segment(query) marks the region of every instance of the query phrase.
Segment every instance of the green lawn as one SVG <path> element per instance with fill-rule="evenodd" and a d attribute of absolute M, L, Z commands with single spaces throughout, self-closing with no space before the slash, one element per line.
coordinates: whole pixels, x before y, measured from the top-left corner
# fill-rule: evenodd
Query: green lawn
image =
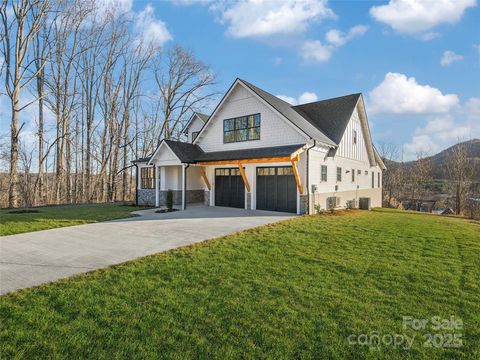
<path fill-rule="evenodd" d="M 305 216 L 138 260 L 1 297 L 0 302 L 0 350 L 3 358 L 211 358 L 224 359 L 255 358 L 393 359 L 480 358 L 480 225 L 466 220 L 389 211 L 355 212 L 339 215 Z M 403 329 L 402 316 L 424 319 L 455 316 L 463 321 L 463 329 L 442 331 Z M 457 349 L 424 348 L 426 333 L 439 333 L 448 342 L 448 334 L 462 334 L 463 347 Z M 376 347 L 349 344 L 352 335 L 379 334 L 387 343 Z M 412 348 L 408 350 L 388 345 L 388 333 L 415 337 Z"/>
<path fill-rule="evenodd" d="M 129 212 L 140 209 L 138 207 L 123 205 L 119 203 L 111 203 L 107 204 L 95 204 L 75 205 L 53 206 L 38 207 L 26 209 L 4 209 L 0 210 L 0 236 L 48 229 L 69 226 L 128 217 L 132 216 Z M 16 213 L 20 211 L 35 211 L 32 213 Z"/>

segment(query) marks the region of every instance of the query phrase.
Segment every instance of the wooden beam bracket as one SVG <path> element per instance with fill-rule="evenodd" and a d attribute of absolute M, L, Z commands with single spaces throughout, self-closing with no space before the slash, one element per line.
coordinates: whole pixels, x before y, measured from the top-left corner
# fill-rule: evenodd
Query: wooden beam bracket
<path fill-rule="evenodd" d="M 211 190 L 211 186 L 205 171 L 205 168 L 204 167 L 200 167 L 201 175 L 209 191 Z"/>
<path fill-rule="evenodd" d="M 245 172 L 243 166 L 241 162 L 239 162 L 238 165 L 240 173 L 242 177 L 243 181 L 248 193 L 250 193 L 250 186 L 246 177 Z"/>
<path fill-rule="evenodd" d="M 296 164 L 296 160 L 295 159 L 291 159 L 292 168 L 294 173 L 295 178 L 300 195 L 301 194 L 303 194 L 303 189 L 301 183 L 301 182 Z"/>

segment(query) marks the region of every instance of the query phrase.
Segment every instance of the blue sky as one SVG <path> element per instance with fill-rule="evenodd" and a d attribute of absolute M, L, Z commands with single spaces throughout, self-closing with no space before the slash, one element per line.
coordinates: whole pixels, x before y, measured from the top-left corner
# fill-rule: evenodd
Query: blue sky
<path fill-rule="evenodd" d="M 154 10 L 154 17 L 163 23 L 171 37 L 164 45 L 175 42 L 194 50 L 197 56 L 211 66 L 218 76 L 218 90 L 224 92 L 236 77 L 243 78 L 274 94 L 298 100 L 302 93 L 309 92 L 301 100 L 321 99 L 357 92 L 364 94 L 375 143 L 393 143 L 403 148 L 405 158 L 415 157 L 417 152 L 434 153 L 459 140 L 480 136 L 480 10 L 475 0 L 429 1 L 418 1 L 414 6 L 404 1 L 327 1 L 308 0 L 304 2 L 286 1 L 241 1 L 228 3 L 186 0 L 173 2 L 134 2 L 133 9 L 139 13 L 150 5 Z"/>
<path fill-rule="evenodd" d="M 396 145 L 405 160 L 414 159 L 418 153 L 433 154 L 459 141 L 480 136 L 480 9 L 476 0 L 396 0 L 374 1 L 278 0 L 240 0 L 234 1 L 212 0 L 135 1 L 131 0 L 96 0 L 101 9 L 109 7 L 129 14 L 134 23 L 132 30 L 166 49 L 176 43 L 192 50 L 198 58 L 209 64 L 218 77 L 217 92 L 224 93 L 238 76 L 292 103 L 307 102 L 359 92 L 364 94 L 374 142 L 380 148 L 382 143 Z M 0 96 L 0 136 L 9 136 L 8 101 Z M 33 138 L 36 131 L 34 121 L 27 122 L 21 136 Z M 22 114 L 23 118 L 35 118 L 35 107 L 31 106 Z"/>

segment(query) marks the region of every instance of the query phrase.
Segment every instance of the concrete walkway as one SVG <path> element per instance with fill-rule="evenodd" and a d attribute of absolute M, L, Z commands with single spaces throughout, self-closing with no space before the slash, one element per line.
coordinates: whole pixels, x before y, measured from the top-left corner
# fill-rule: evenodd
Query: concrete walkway
<path fill-rule="evenodd" d="M 163 214 L 158 214 L 153 210 L 135 212 L 142 216 L 131 218 L 41 231 L 0 237 L 0 294 L 37 285 L 78 274 L 120 263 L 133 259 L 217 237 L 238 231 L 286 219 L 295 215 L 283 213 L 215 207 L 193 206 L 186 210 Z"/>

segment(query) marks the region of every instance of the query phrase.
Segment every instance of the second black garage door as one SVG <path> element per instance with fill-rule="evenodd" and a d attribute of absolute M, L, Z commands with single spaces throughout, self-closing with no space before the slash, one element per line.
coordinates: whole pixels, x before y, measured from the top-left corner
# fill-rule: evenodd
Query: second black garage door
<path fill-rule="evenodd" d="M 256 198 L 256 208 L 260 210 L 267 210 L 287 212 L 291 212 L 296 213 L 297 203 L 297 187 L 292 167 L 262 167 L 257 169 Z"/>
<path fill-rule="evenodd" d="M 224 168 L 215 170 L 215 206 L 221 206 L 243 208 L 245 207 L 245 186 L 239 170 L 238 168 Z"/>

